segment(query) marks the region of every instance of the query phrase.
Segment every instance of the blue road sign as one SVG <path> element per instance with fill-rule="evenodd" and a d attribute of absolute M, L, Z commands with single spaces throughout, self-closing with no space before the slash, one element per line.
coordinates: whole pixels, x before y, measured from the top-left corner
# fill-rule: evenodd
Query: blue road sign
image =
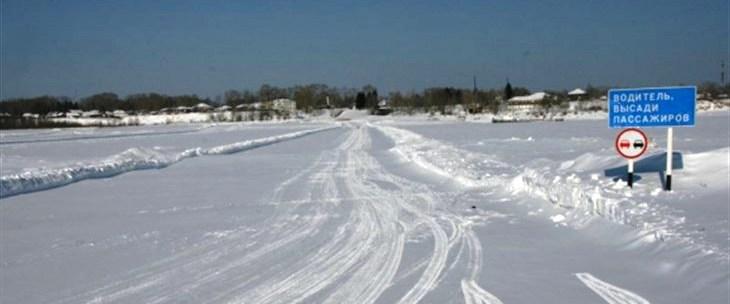
<path fill-rule="evenodd" d="M 695 112 L 696 86 L 686 87 L 668 87 L 650 88 L 616 89 L 609 90 L 608 97 L 609 127 L 614 128 L 637 127 L 658 127 L 695 126 Z"/>

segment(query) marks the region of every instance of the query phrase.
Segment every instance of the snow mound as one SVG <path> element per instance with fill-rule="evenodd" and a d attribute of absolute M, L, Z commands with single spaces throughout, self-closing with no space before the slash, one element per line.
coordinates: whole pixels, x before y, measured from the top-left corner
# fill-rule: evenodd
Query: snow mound
<path fill-rule="evenodd" d="M 712 223 L 689 223 L 685 207 L 669 205 L 663 195 L 672 195 L 677 198 L 692 197 L 698 194 L 709 195 L 706 206 L 693 205 L 694 213 L 700 212 L 699 219 L 707 218 L 707 214 L 722 212 L 722 206 L 717 206 L 727 195 L 727 178 L 730 174 L 730 147 L 700 153 L 686 154 L 684 158 L 688 168 L 680 171 L 682 183 L 674 188 L 681 193 L 664 193 L 658 183 L 642 182 L 631 190 L 623 180 L 600 177 L 605 168 L 624 165 L 624 161 L 612 155 L 587 153 L 565 162 L 540 162 L 535 165 L 526 164 L 510 165 L 487 155 L 462 150 L 444 143 L 403 129 L 383 125 L 375 127 L 395 142 L 395 146 L 390 150 L 406 160 L 434 173 L 450 178 L 468 187 L 501 187 L 508 191 L 511 196 L 526 195 L 539 198 L 563 210 L 562 214 L 550 216 L 552 222 L 570 225 L 577 228 L 596 217 L 635 228 L 642 240 L 651 242 L 671 239 L 703 254 L 711 254 L 727 260 L 730 251 L 717 241 L 704 241 L 708 235 L 728 235 L 730 227 L 718 227 Z"/>
<path fill-rule="evenodd" d="M 403 158 L 425 169 L 445 177 L 451 178 L 463 185 L 469 187 L 492 185 L 500 181 L 492 177 L 503 175 L 506 170 L 512 169 L 509 165 L 490 156 L 462 150 L 436 140 L 427 138 L 407 130 L 386 126 L 375 126 L 395 142 L 395 146 L 390 150 Z"/>
<path fill-rule="evenodd" d="M 598 156 L 588 153 L 573 160 L 565 162 L 557 166 L 547 166 L 539 169 L 531 168 L 524 168 L 523 172 L 512 179 L 509 188 L 513 194 L 526 193 L 546 200 L 557 206 L 568 210 L 565 216 L 578 223 L 594 216 L 599 216 L 612 222 L 630 226 L 638 229 L 647 241 L 661 241 L 672 239 L 709 254 L 714 253 L 727 260 L 729 253 L 726 248 L 719 248 L 717 243 L 702 241 L 707 233 L 728 234 L 728 227 L 715 232 L 707 232 L 688 223 L 686 211 L 670 205 L 657 196 L 665 192 L 657 185 L 649 185 L 645 182 L 630 189 L 624 180 L 599 179 L 596 173 L 589 178 L 581 178 L 576 172 L 589 172 L 623 163 L 614 157 Z M 684 193 L 701 193 L 712 196 L 727 194 L 727 178 L 730 174 L 730 165 L 728 161 L 730 147 L 700 153 L 688 154 L 684 158 L 688 168 L 680 171 L 682 183 L 672 189 Z M 712 198 L 708 206 L 701 206 L 694 204 L 693 208 L 707 208 L 696 212 L 712 213 L 717 206 L 711 205 L 718 198 Z"/>
<path fill-rule="evenodd" d="M 74 166 L 59 168 L 40 168 L 17 174 L 13 174 L 0 177 L 0 198 L 59 187 L 87 179 L 112 177 L 126 172 L 149 169 L 159 169 L 164 168 L 188 158 L 206 155 L 213 155 L 230 154 L 301 137 L 311 134 L 340 127 L 338 125 L 295 132 L 274 136 L 239 142 L 205 149 L 200 147 L 191 148 L 177 154 L 167 155 L 152 149 L 132 148 L 98 162 L 86 163 L 81 163 Z"/>
<path fill-rule="evenodd" d="M 356 110 L 349 109 L 342 111 L 336 118 L 336 120 L 353 120 L 366 118 L 368 116 L 368 112 L 365 110 Z"/>

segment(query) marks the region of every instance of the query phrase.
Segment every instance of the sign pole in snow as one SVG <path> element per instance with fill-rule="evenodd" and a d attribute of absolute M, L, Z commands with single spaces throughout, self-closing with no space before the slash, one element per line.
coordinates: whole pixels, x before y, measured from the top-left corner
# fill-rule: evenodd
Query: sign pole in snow
<path fill-rule="evenodd" d="M 672 177 L 673 139 L 673 131 L 672 127 L 677 126 L 694 127 L 695 121 L 696 87 L 669 87 L 622 89 L 611 89 L 608 93 L 609 128 L 641 127 L 668 127 L 667 138 L 667 146 L 665 180 L 665 190 L 671 191 Z M 623 152 L 617 146 L 619 153 Z M 633 169 L 631 162 L 629 167 Z"/>
<path fill-rule="evenodd" d="M 629 159 L 628 162 L 628 176 L 627 180 L 628 182 L 628 186 L 631 188 L 633 188 L 633 181 L 634 165 L 634 161 L 633 159 Z"/>
<path fill-rule="evenodd" d="M 666 163 L 666 168 L 665 191 L 671 191 L 672 172 L 673 150 L 673 128 L 669 127 L 667 131 L 667 140 Z"/>

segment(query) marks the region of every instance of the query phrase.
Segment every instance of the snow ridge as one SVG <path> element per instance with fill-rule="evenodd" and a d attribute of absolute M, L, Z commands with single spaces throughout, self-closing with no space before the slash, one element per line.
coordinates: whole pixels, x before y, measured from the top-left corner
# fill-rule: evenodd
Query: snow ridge
<path fill-rule="evenodd" d="M 185 159 L 205 155 L 214 155 L 231 154 L 293 139 L 339 127 L 338 125 L 314 129 L 300 131 L 274 136 L 250 140 L 214 147 L 207 149 L 199 147 L 191 148 L 174 155 L 167 155 L 151 149 L 131 148 L 121 153 L 100 161 L 92 163 L 84 163 L 73 166 L 60 168 L 40 168 L 17 174 L 13 174 L 0 177 L 0 199 L 16 195 L 59 187 L 87 179 L 96 178 L 107 178 L 131 171 L 151 169 L 162 169 Z"/>
<path fill-rule="evenodd" d="M 211 125 L 207 125 L 205 126 L 187 129 L 156 132 L 137 132 L 118 134 L 93 134 L 77 136 L 68 136 L 49 138 L 20 139 L 18 140 L 7 140 L 10 136 L 1 137 L 0 145 L 21 144 L 26 144 L 41 143 L 54 142 L 75 141 L 79 140 L 100 139 L 125 138 L 128 137 L 139 137 L 182 134 L 198 132 L 211 127 Z M 52 134 L 52 132 L 47 132 L 47 134 Z M 35 133 L 38 134 L 45 134 L 43 133 Z"/>
<path fill-rule="evenodd" d="M 616 223 L 630 226 L 639 230 L 644 241 L 663 241 L 670 238 L 707 254 L 716 254 L 727 261 L 727 253 L 713 245 L 697 241 L 700 231 L 684 228 L 685 219 L 665 206 L 654 206 L 636 201 L 630 195 L 624 193 L 625 183 L 606 181 L 584 181 L 564 168 L 571 166 L 563 163 L 559 169 L 552 166 L 537 168 L 510 165 L 500 161 L 491 156 L 462 150 L 442 142 L 424 137 L 411 131 L 389 126 L 377 125 L 375 127 L 395 142 L 395 147 L 390 150 L 405 159 L 425 169 L 455 180 L 466 187 L 504 187 L 513 194 L 523 193 L 541 198 L 568 211 L 567 218 L 579 223 L 596 215 Z M 695 156 L 708 158 L 726 155 L 728 148 L 705 153 Z M 605 161 L 590 154 L 579 157 L 572 163 Z M 562 172 L 556 175 L 556 171 Z"/>
<path fill-rule="evenodd" d="M 495 174 L 499 175 L 511 170 L 511 166 L 492 157 L 464 151 L 432 139 L 426 138 L 418 134 L 405 130 L 393 127 L 379 125 L 375 127 L 392 139 L 397 144 L 391 150 L 405 159 L 414 163 L 423 168 L 445 177 L 453 178 L 462 185 L 469 187 L 496 185 L 498 180 L 492 178 Z"/>
<path fill-rule="evenodd" d="M 592 216 L 599 216 L 612 222 L 633 227 L 639 230 L 641 234 L 641 239 L 649 242 L 662 241 L 669 239 L 686 245 L 690 248 L 699 249 L 703 254 L 710 254 L 718 256 L 722 260 L 728 261 L 728 252 L 721 249 L 715 244 L 702 241 L 702 230 L 687 228 L 685 217 L 681 213 L 671 209 L 671 206 L 651 204 L 634 199 L 623 181 L 584 181 L 574 174 L 569 174 L 560 168 L 545 167 L 541 169 L 524 168 L 523 172 L 513 178 L 508 188 L 515 194 L 520 193 L 526 193 L 546 200 L 559 207 L 568 210 L 565 216 L 560 216 L 576 219 L 580 222 Z M 719 150 L 691 155 L 687 159 L 717 157 L 717 155 L 727 155 L 727 147 Z M 601 160 L 590 153 L 578 159 L 584 158 L 595 161 Z"/>

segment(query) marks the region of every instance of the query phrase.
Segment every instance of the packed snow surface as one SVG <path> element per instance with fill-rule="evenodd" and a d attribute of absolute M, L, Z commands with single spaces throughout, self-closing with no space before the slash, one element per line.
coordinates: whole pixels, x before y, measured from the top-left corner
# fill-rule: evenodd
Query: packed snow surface
<path fill-rule="evenodd" d="M 651 129 L 649 154 L 637 162 L 637 180 L 633 190 L 623 181 L 624 163 L 612 149 L 614 133 L 603 120 L 504 124 L 489 124 L 452 120 L 376 118 L 352 111 L 347 121 L 292 124 L 211 124 L 63 130 L 4 131 L 0 138 L 1 185 L 0 190 L 0 303 L 596 303 L 727 303 L 730 299 L 730 217 L 729 212 L 730 116 L 725 112 L 698 116 L 696 128 L 675 129 L 674 191 L 662 191 L 664 129 Z"/>

